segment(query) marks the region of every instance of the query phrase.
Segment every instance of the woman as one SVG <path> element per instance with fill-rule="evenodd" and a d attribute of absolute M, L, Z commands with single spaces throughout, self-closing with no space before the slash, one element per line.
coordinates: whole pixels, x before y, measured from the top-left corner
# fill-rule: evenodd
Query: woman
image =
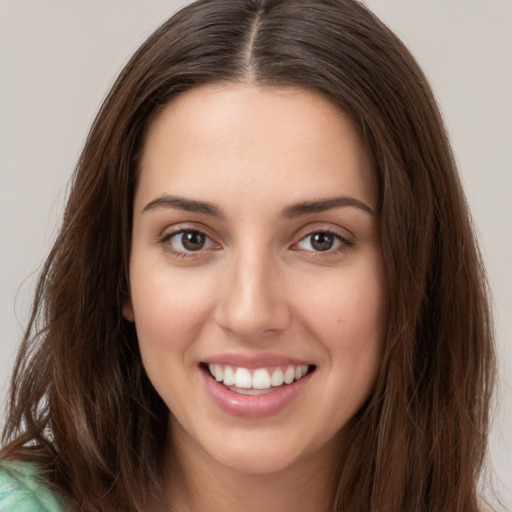
<path fill-rule="evenodd" d="M 409 52 L 385 26 L 356 1 L 217 1 L 191 3 L 156 31 L 131 59 L 108 96 L 92 128 L 78 166 L 60 234 L 40 278 L 31 319 L 19 356 L 12 385 L 10 414 L 4 434 L 3 477 L 6 486 L 50 485 L 64 508 L 88 510 L 262 510 L 479 510 L 476 482 L 485 452 L 489 402 L 495 363 L 484 275 L 450 149 L 431 90 Z M 4 500 L 18 499 L 11 491 Z"/>

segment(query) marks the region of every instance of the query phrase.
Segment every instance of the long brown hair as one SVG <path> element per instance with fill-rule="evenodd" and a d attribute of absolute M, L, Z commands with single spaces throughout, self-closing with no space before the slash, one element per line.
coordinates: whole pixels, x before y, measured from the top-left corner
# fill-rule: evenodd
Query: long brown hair
<path fill-rule="evenodd" d="M 362 131 L 375 161 L 380 193 L 379 213 L 383 256 L 388 281 L 390 309 L 384 357 L 373 392 L 355 418 L 334 479 L 333 511 L 478 511 L 477 482 L 486 448 L 490 399 L 494 376 L 494 345 L 486 282 L 466 203 L 440 114 L 423 73 L 401 41 L 365 7 L 355 0 L 201 0 L 182 9 L 151 36 L 129 61 L 106 99 L 92 127 L 75 173 L 61 232 L 45 264 L 35 294 L 32 315 L 21 346 L 12 381 L 9 414 L 3 436 L 2 458 L 28 457 L 39 462 L 45 476 L 73 505 L 86 511 L 139 510 L 151 503 L 162 489 L 162 448 L 168 432 L 168 411 L 144 374 L 133 325 L 122 318 L 122 304 L 128 295 L 128 258 L 130 247 L 132 205 L 139 156 L 147 127 L 155 113 L 181 92 L 204 83 L 241 81 L 274 86 L 296 85 L 321 92 L 350 114 Z"/>

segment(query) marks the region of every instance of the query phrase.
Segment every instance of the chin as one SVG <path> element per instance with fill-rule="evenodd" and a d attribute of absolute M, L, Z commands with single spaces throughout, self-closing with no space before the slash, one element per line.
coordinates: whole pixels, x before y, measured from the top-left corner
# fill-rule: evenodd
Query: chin
<path fill-rule="evenodd" d="M 337 434 L 333 438 L 320 440 L 319 437 L 308 439 L 307 431 L 287 432 L 278 433 L 261 428 L 250 432 L 237 433 L 233 432 L 223 437 L 224 441 L 210 440 L 203 447 L 214 461 L 227 469 L 241 474 L 262 476 L 277 473 L 295 468 L 299 471 L 306 461 L 315 464 L 315 460 L 320 460 L 319 455 L 324 462 L 326 453 L 329 459 L 336 450 L 332 448 L 339 443 Z"/>
<path fill-rule="evenodd" d="M 271 451 L 266 449 L 257 448 L 253 450 L 231 450 L 220 453 L 211 454 L 219 464 L 231 471 L 246 475 L 263 476 L 278 473 L 281 471 L 287 470 L 299 463 L 300 459 L 295 455 L 288 453 Z"/>

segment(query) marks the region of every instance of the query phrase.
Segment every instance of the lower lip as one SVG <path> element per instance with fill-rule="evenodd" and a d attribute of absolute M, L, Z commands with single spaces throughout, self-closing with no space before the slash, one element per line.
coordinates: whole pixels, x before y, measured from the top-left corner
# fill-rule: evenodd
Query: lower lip
<path fill-rule="evenodd" d="M 279 388 L 272 392 L 260 395 L 243 395 L 230 390 L 223 385 L 214 380 L 207 371 L 201 370 L 202 375 L 208 392 L 211 397 L 220 409 L 229 414 L 234 416 L 248 418 L 261 418 L 277 414 L 291 404 L 304 389 L 308 382 L 312 374 L 310 373 L 303 377 L 299 380 Z"/>

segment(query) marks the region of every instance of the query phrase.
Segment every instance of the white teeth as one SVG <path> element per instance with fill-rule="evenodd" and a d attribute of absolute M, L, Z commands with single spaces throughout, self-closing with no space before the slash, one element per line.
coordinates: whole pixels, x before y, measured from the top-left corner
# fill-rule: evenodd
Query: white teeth
<path fill-rule="evenodd" d="M 266 390 L 270 392 L 272 387 L 279 387 L 285 384 L 290 384 L 306 375 L 308 371 L 308 365 L 295 366 L 289 365 L 284 372 L 281 368 L 277 368 L 273 371 L 266 368 L 259 368 L 254 370 L 252 374 L 249 369 L 241 367 L 235 368 L 231 366 L 211 363 L 207 365 L 210 373 L 217 382 L 222 382 L 225 386 L 238 388 L 240 393 L 245 394 L 260 394 Z"/>
<path fill-rule="evenodd" d="M 272 389 L 271 388 L 265 389 L 254 389 L 234 388 L 234 389 L 230 387 L 231 390 L 244 395 L 260 395 L 272 393 Z"/>
<path fill-rule="evenodd" d="M 273 373 L 271 379 L 271 385 L 275 387 L 280 386 L 284 383 L 284 376 L 282 370 L 278 368 Z"/>
<path fill-rule="evenodd" d="M 224 377 L 223 373 L 224 373 L 222 368 L 220 365 L 216 364 L 214 366 L 214 376 L 216 381 L 221 382 L 223 381 L 223 377 Z"/>
<path fill-rule="evenodd" d="M 235 374 L 233 368 L 229 366 L 225 366 L 224 371 L 224 377 L 223 381 L 225 385 L 231 386 L 235 384 Z"/>
<path fill-rule="evenodd" d="M 252 380 L 251 375 L 248 369 L 242 368 L 237 368 L 235 375 L 235 381 L 234 386 L 241 388 L 246 388 L 248 389 L 252 388 Z"/>
<path fill-rule="evenodd" d="M 291 366 L 289 366 L 285 372 L 284 375 L 284 382 L 287 384 L 291 384 L 295 378 L 295 368 L 294 368 Z"/>
<path fill-rule="evenodd" d="M 265 369 L 258 369 L 254 371 L 252 379 L 252 388 L 257 389 L 266 389 L 271 387 L 271 380 L 268 371 Z"/>

